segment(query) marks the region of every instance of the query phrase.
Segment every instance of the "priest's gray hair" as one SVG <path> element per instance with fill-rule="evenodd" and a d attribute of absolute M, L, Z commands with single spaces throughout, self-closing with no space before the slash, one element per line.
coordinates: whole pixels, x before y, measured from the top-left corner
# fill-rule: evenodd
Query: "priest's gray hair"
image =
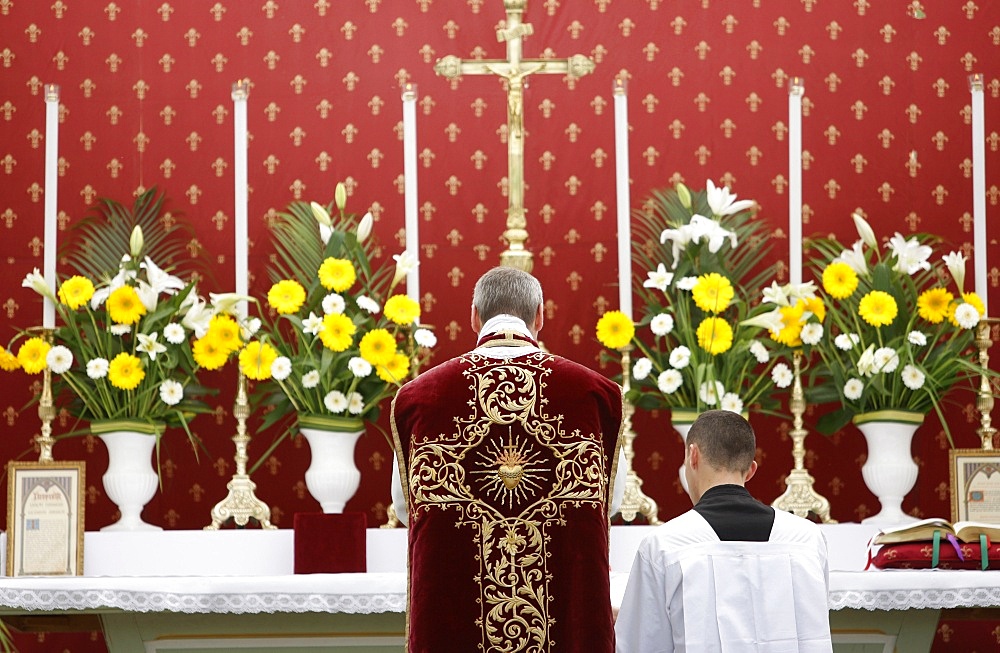
<path fill-rule="evenodd" d="M 755 434 L 749 422 L 737 413 L 723 410 L 711 410 L 702 413 L 691 426 L 687 438 L 687 444 L 697 444 L 702 455 L 708 464 L 717 469 L 733 472 L 746 473 L 750 468 L 756 452 Z"/>
<path fill-rule="evenodd" d="M 538 309 L 543 303 L 543 297 L 541 285 L 537 279 L 527 272 L 509 267 L 495 267 L 484 274 L 476 283 L 473 296 L 473 304 L 483 322 L 501 314 L 508 314 L 520 318 L 530 327 L 533 323 Z"/>

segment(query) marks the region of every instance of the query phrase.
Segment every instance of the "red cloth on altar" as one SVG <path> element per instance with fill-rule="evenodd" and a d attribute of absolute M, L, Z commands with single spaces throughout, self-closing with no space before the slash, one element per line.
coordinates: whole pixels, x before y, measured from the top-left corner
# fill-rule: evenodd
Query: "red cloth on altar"
<path fill-rule="evenodd" d="M 439 653 L 443 651 L 524 651 L 613 653 L 614 639 L 609 580 L 609 500 L 617 463 L 622 411 L 621 389 L 616 383 L 576 363 L 535 349 L 524 355 L 497 359 L 473 352 L 448 361 L 401 387 L 393 403 L 392 431 L 409 510 L 409 602 L 407 631 L 408 653 Z"/>

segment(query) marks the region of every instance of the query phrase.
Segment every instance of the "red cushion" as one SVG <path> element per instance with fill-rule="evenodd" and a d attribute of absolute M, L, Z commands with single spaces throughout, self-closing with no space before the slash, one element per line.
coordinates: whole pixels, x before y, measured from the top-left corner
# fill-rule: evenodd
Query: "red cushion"
<path fill-rule="evenodd" d="M 872 559 L 872 566 L 883 569 L 923 569 L 932 568 L 934 546 L 932 540 L 926 541 L 883 545 Z M 982 569 L 980 544 L 958 543 L 964 560 L 960 559 L 957 551 L 949 541 L 942 539 L 939 548 L 937 569 Z M 987 549 L 988 569 L 1000 569 L 1000 544 L 991 544 Z"/>
<path fill-rule="evenodd" d="M 294 536 L 294 574 L 318 573 L 366 573 L 366 531 L 367 521 L 364 513 L 351 512 L 340 514 L 308 513 L 296 513 L 293 520 Z"/>

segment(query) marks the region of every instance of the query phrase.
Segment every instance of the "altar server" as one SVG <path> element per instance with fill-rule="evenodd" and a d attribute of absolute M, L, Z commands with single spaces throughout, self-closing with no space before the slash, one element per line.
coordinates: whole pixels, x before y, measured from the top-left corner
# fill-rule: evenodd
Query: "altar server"
<path fill-rule="evenodd" d="M 409 653 L 440 653 L 444 651 L 500 651 L 610 653 L 615 649 L 609 579 L 609 515 L 614 513 L 612 486 L 620 497 L 624 484 L 616 479 L 622 423 L 622 390 L 616 383 L 583 366 L 539 349 L 536 338 L 543 324 L 542 287 L 533 275 L 503 266 L 489 271 L 475 285 L 470 321 L 479 338 L 474 350 L 437 366 L 402 387 L 393 402 L 391 424 L 400 482 L 394 482 L 394 503 L 398 515 L 409 523 L 409 560 L 407 636 Z"/>
<path fill-rule="evenodd" d="M 754 433 L 749 423 L 737 413 L 718 410 L 703 412 L 689 430 L 683 468 L 694 509 L 656 528 L 639 546 L 616 623 L 618 653 L 720 653 L 824 653 L 832 651 L 828 606 L 827 544 L 817 524 L 757 502 L 743 486 L 756 472 Z"/>

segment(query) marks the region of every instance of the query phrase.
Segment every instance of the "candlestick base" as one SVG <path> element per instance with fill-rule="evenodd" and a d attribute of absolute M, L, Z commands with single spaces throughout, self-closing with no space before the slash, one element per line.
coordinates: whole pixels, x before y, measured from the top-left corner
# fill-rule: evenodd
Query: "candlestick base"
<path fill-rule="evenodd" d="M 623 500 L 619 512 L 624 521 L 631 522 L 640 514 L 644 516 L 650 525 L 657 525 L 663 523 L 658 517 L 658 505 L 654 500 L 643 493 L 641 489 L 643 481 L 634 470 L 632 464 L 634 457 L 633 443 L 637 435 L 632 428 L 632 418 L 635 408 L 626 398 L 623 405 L 623 415 L 622 446 L 625 456 L 625 469 L 617 469 L 617 475 L 625 475 L 626 482 Z M 630 354 L 632 347 L 628 345 L 620 350 L 622 355 L 623 387 L 625 394 L 630 390 Z"/>
<path fill-rule="evenodd" d="M 237 469 L 227 486 L 228 492 L 227 497 L 215 505 L 211 511 L 212 521 L 204 530 L 217 530 L 231 519 L 240 527 L 245 527 L 252 518 L 265 530 L 277 529 L 270 522 L 270 508 L 254 495 L 256 485 L 246 473 L 246 464 L 248 460 L 247 450 L 250 439 L 246 426 L 246 421 L 250 414 L 246 378 L 241 370 L 239 374 L 237 396 L 234 408 L 234 414 L 237 419 L 237 433 L 232 439 L 236 447 L 235 460 Z"/>
<path fill-rule="evenodd" d="M 980 375 L 980 387 L 977 398 L 976 406 L 981 415 L 980 426 L 977 430 L 983 450 L 994 450 L 994 439 L 997 429 L 992 426 L 991 412 L 994 406 L 994 400 L 991 383 L 988 376 L 989 364 L 989 350 L 993 343 L 991 335 L 992 324 L 1000 323 L 1000 319 L 994 318 L 983 318 L 977 327 L 975 342 L 978 352 L 978 360 L 982 371 Z"/>
<path fill-rule="evenodd" d="M 398 517 L 391 501 L 387 509 L 387 522 L 379 527 L 381 528 L 390 529 L 400 527 L 405 527 L 398 518 Z"/>
<path fill-rule="evenodd" d="M 804 467 L 805 446 L 804 441 L 808 433 L 803 427 L 803 416 L 806 406 L 801 380 L 801 353 L 796 352 L 793 357 L 793 366 L 794 380 L 792 394 L 790 401 L 790 409 L 793 416 L 793 429 L 790 433 L 793 443 L 793 456 L 794 466 L 786 478 L 786 488 L 783 494 L 772 502 L 772 508 L 790 512 L 805 519 L 812 512 L 822 523 L 837 523 L 830 515 L 830 502 L 813 488 L 814 479 Z"/>

